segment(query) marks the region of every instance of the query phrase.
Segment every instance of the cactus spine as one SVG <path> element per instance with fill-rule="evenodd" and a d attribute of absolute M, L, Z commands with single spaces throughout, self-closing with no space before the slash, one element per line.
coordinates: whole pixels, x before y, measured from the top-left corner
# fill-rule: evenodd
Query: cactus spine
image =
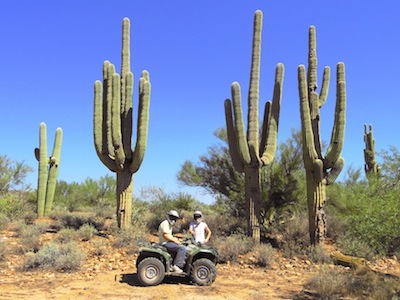
<path fill-rule="evenodd" d="M 298 66 L 298 77 L 303 148 L 303 158 L 306 172 L 307 192 L 309 216 L 309 231 L 311 244 L 319 243 L 323 241 L 326 235 L 326 218 L 324 208 L 326 200 L 325 186 L 334 182 L 344 166 L 344 160 L 341 156 L 341 151 L 344 143 L 345 123 L 346 98 L 345 77 L 345 69 L 343 63 L 337 63 L 337 84 L 335 114 L 334 123 L 330 143 L 324 158 L 322 152 L 322 147 L 320 135 L 320 109 L 325 102 L 327 98 L 330 75 L 330 71 L 329 67 L 325 67 L 323 77 L 322 86 L 319 95 L 317 92 L 317 70 L 316 37 L 315 27 L 311 26 L 309 30 L 309 51 L 307 79 L 304 65 Z"/>
<path fill-rule="evenodd" d="M 122 29 L 122 60 L 121 75 L 116 73 L 114 65 L 106 60 L 103 65 L 103 82 L 96 81 L 94 87 L 94 142 L 97 155 L 106 167 L 116 173 L 117 183 L 117 219 L 119 228 L 127 228 L 131 225 L 132 205 L 133 175 L 139 168 L 143 160 L 147 142 L 150 95 L 150 86 L 149 75 L 147 71 L 143 71 L 139 83 L 139 98 L 136 143 L 134 150 L 132 150 L 132 121 L 133 75 L 130 68 L 130 22 L 129 18 L 124 18 Z"/>
<path fill-rule="evenodd" d="M 265 108 L 261 136 L 261 141 L 259 141 L 259 87 L 260 67 L 262 20 L 263 16 L 261 10 L 256 10 L 254 18 L 254 26 L 253 39 L 252 58 L 249 93 L 248 94 L 248 118 L 247 137 L 245 136 L 240 87 L 239 83 L 235 82 L 231 85 L 232 102 L 228 99 L 224 102 L 229 149 L 233 164 L 238 172 L 244 172 L 245 176 L 245 191 L 247 224 L 249 233 L 256 242 L 260 242 L 260 205 L 261 199 L 260 176 L 261 168 L 271 163 L 274 158 L 277 146 L 277 139 L 281 97 L 284 73 L 284 68 L 283 64 L 278 64 L 276 68 L 275 81 L 272 103 L 267 101 Z"/>
<path fill-rule="evenodd" d="M 365 144 L 364 155 L 365 164 L 364 167 L 367 178 L 370 180 L 371 176 L 375 176 L 379 177 L 381 172 L 380 171 L 380 166 L 377 164 L 375 156 L 375 141 L 373 135 L 373 130 L 372 125 L 369 125 L 369 128 L 365 123 L 364 126 L 364 140 Z"/>
<path fill-rule="evenodd" d="M 47 139 L 46 124 L 42 122 L 40 125 L 39 138 L 39 148 L 35 148 L 35 156 L 39 163 L 38 172 L 38 180 L 37 199 L 38 203 L 37 212 L 39 217 L 42 217 L 48 214 L 51 210 L 54 198 L 54 197 L 59 169 L 62 140 L 62 129 L 57 127 L 56 131 L 52 155 L 48 158 L 47 149 Z"/>

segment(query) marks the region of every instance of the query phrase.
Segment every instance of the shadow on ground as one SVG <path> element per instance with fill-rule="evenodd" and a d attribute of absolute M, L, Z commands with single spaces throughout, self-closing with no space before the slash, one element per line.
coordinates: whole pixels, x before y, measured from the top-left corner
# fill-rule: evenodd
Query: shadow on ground
<path fill-rule="evenodd" d="M 127 284 L 131 286 L 143 286 L 139 281 L 137 273 L 129 273 L 125 274 L 120 274 L 119 277 L 119 282 L 122 283 Z M 188 277 L 184 276 L 166 276 L 161 284 L 179 284 L 192 285 L 191 281 Z M 116 281 L 118 281 L 117 275 L 116 277 Z"/>

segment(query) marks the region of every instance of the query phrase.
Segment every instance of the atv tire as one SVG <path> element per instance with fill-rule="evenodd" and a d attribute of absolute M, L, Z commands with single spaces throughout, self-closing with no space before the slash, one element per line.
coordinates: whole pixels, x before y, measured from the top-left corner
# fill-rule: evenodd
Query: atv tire
<path fill-rule="evenodd" d="M 165 268 L 162 262 L 158 259 L 154 257 L 150 257 L 143 259 L 139 264 L 137 270 L 138 278 L 141 284 L 145 286 L 152 286 L 157 285 L 162 282 L 165 276 Z"/>
<path fill-rule="evenodd" d="M 205 258 L 203 258 L 196 260 L 193 264 L 193 265 L 190 276 L 193 282 L 198 285 L 203 286 L 208 286 L 210 285 L 215 281 L 217 273 L 215 264 L 210 260 Z"/>

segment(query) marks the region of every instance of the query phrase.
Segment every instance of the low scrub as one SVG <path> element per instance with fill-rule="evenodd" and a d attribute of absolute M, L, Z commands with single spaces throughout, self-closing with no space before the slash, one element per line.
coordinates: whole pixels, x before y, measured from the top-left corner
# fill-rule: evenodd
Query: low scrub
<path fill-rule="evenodd" d="M 29 253 L 24 263 L 20 268 L 22 271 L 26 271 L 39 268 L 42 269 L 50 269 L 61 272 L 70 272 L 79 270 L 84 261 L 85 256 L 80 250 L 75 243 L 59 244 L 55 242 L 51 242 L 42 247 L 38 252 L 34 253 Z"/>
<path fill-rule="evenodd" d="M 318 299 L 343 299 L 349 297 L 352 299 L 367 299 L 371 300 L 392 299 L 399 299 L 400 295 L 400 280 L 395 278 L 390 278 L 385 275 L 377 273 L 367 269 L 356 271 L 358 272 L 345 270 L 329 269 L 325 266 L 318 274 L 313 277 L 306 283 L 305 287 L 311 291 Z M 295 299 L 304 299 L 300 297 Z"/>
<path fill-rule="evenodd" d="M 256 252 L 255 256 L 257 265 L 265 268 L 270 267 L 276 253 L 276 252 L 270 244 L 261 244 L 256 247 Z"/>
<path fill-rule="evenodd" d="M 234 234 L 227 237 L 223 237 L 216 240 L 214 244 L 218 250 L 219 255 L 218 258 L 219 262 L 224 263 L 229 261 L 234 263 L 240 257 L 238 256 L 251 252 L 253 249 L 254 243 L 251 237 L 249 237 L 243 234 Z"/>

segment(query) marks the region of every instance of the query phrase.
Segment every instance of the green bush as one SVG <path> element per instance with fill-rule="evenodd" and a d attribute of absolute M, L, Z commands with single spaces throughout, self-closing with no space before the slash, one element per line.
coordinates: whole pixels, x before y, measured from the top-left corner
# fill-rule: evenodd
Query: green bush
<path fill-rule="evenodd" d="M 45 224 L 37 223 L 39 224 L 27 225 L 20 225 L 22 226 L 18 229 L 19 243 L 19 252 L 22 253 L 30 252 L 34 252 L 38 251 L 41 245 L 41 242 L 40 235 L 45 232 L 45 228 L 48 226 Z"/>
<path fill-rule="evenodd" d="M 256 255 L 255 253 L 256 260 L 256 264 L 261 267 L 270 267 L 273 260 L 276 252 L 270 244 L 261 244 L 256 247 Z"/>
<path fill-rule="evenodd" d="M 371 300 L 396 299 L 400 296 L 400 283 L 398 279 L 392 278 L 388 278 L 384 275 L 367 270 L 363 270 L 356 272 L 333 269 L 329 269 L 324 267 L 306 283 L 305 287 L 310 290 L 320 299 L 367 299 Z"/>
<path fill-rule="evenodd" d="M 254 242 L 252 238 L 247 236 L 243 234 L 234 234 L 227 237 L 224 237 L 216 240 L 214 244 L 218 250 L 218 254 L 219 254 L 218 258 L 219 262 L 224 263 L 229 261 L 233 262 L 237 261 L 238 257 L 241 255 L 248 253 L 252 250 L 254 246 Z"/>
<path fill-rule="evenodd" d="M 71 228 L 62 228 L 58 233 L 56 240 L 57 241 L 60 243 L 65 244 L 69 243 L 77 239 L 77 231 Z"/>
<path fill-rule="evenodd" d="M 4 240 L 0 240 L 0 262 L 1 262 L 6 260 L 6 256 L 5 256 L 7 251 L 6 248 L 7 248 L 6 246 L 6 242 Z"/>
<path fill-rule="evenodd" d="M 115 238 L 112 244 L 114 248 L 126 248 L 128 253 L 136 253 L 138 250 L 138 244 L 146 239 L 144 238 L 145 234 L 146 233 L 138 231 L 137 228 L 129 228 L 127 229 L 121 229 L 117 231 Z"/>
<path fill-rule="evenodd" d="M 82 240 L 84 241 L 88 241 L 98 232 L 96 228 L 92 225 L 87 224 L 83 224 L 79 229 L 77 232 L 78 237 Z"/>
<path fill-rule="evenodd" d="M 346 236 L 338 236 L 337 238 L 344 245 L 352 250 L 352 252 L 359 250 L 365 254 L 371 249 L 372 254 L 389 255 L 395 255 L 400 247 L 400 215 L 400 201 L 398 201 L 399 190 L 393 187 L 387 188 L 384 183 L 379 181 L 368 184 L 364 182 L 347 185 L 337 185 L 331 189 L 331 206 L 337 218 L 346 223 Z M 353 252 L 353 255 L 358 256 L 359 254 Z"/>
<path fill-rule="evenodd" d="M 57 271 L 68 272 L 75 271 L 79 270 L 83 262 L 85 257 L 76 244 L 72 243 L 65 244 L 61 245 L 54 242 L 51 242 L 42 247 L 37 253 L 29 253 L 25 261 L 21 267 L 21 270 L 26 271 L 38 268 L 43 269 L 52 269 Z"/>

